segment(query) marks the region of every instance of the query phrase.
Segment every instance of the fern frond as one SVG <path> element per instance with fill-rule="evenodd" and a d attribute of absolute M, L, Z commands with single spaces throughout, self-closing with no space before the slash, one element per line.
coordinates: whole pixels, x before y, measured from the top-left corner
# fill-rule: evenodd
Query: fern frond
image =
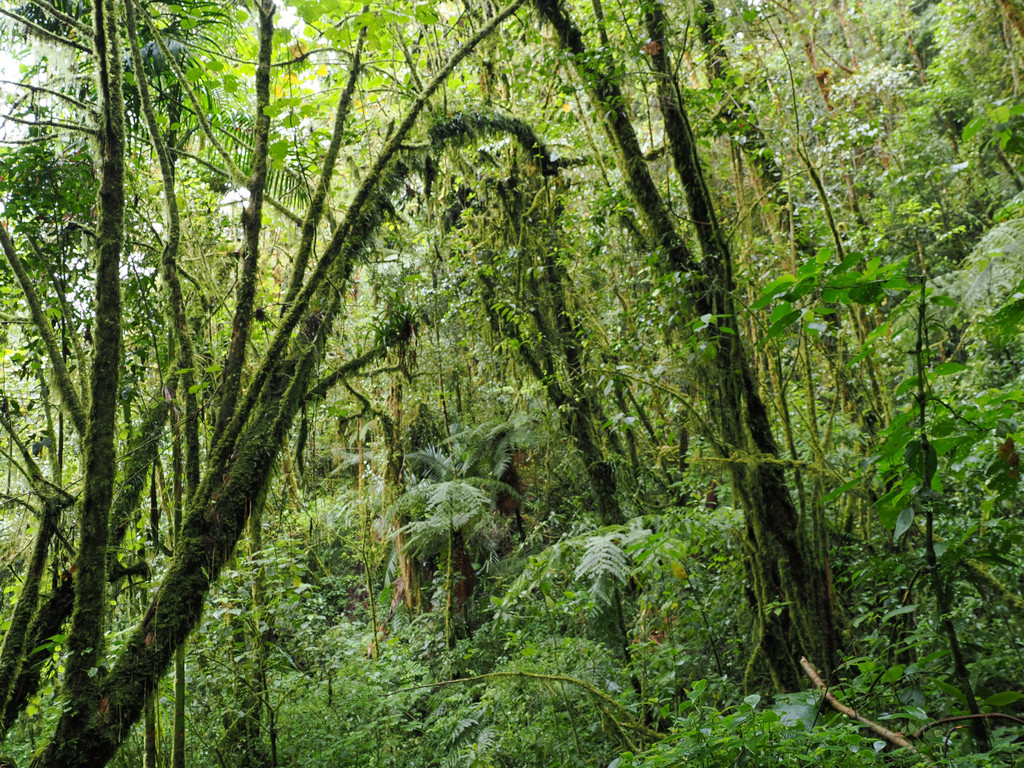
<path fill-rule="evenodd" d="M 585 543 L 583 555 L 575 571 L 575 578 L 580 580 L 589 579 L 596 582 L 602 579 L 613 579 L 625 584 L 629 576 L 629 564 L 626 554 L 617 541 L 622 535 L 615 533 L 593 536 Z"/>
<path fill-rule="evenodd" d="M 450 475 L 452 463 L 449 457 L 440 446 L 430 445 L 419 450 L 408 453 L 406 459 L 417 471 L 422 476 L 436 481 Z"/>
<path fill-rule="evenodd" d="M 1024 219 L 1017 218 L 1004 222 L 992 228 L 977 244 L 967 259 L 970 281 L 963 294 L 963 306 L 970 311 L 997 306 L 1015 287 L 1024 268 Z"/>
<path fill-rule="evenodd" d="M 466 737 L 467 732 L 479 725 L 479 720 L 474 717 L 468 717 L 460 720 L 456 723 L 452 733 L 451 740 L 453 744 L 457 744 Z"/>
<path fill-rule="evenodd" d="M 459 480 L 452 480 L 432 484 L 427 495 L 427 509 L 436 509 L 449 505 L 457 509 L 463 510 L 489 506 L 490 502 L 489 496 L 476 486 L 468 482 Z"/>

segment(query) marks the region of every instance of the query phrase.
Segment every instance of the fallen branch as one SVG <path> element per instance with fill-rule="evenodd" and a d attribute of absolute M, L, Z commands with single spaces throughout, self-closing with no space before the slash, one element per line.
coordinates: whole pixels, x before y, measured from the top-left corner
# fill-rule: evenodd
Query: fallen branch
<path fill-rule="evenodd" d="M 824 698 L 833 709 L 867 726 L 886 741 L 895 746 L 905 748 L 911 752 L 918 752 L 903 734 L 891 731 L 880 725 L 864 717 L 851 708 L 839 702 L 824 683 L 815 669 L 805 657 L 801 657 L 800 665 L 816 687 L 822 691 Z"/>

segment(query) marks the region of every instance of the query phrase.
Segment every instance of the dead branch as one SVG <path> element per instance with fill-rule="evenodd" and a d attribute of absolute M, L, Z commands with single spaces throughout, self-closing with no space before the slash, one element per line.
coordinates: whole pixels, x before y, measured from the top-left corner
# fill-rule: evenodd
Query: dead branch
<path fill-rule="evenodd" d="M 825 699 L 833 709 L 867 726 L 886 741 L 895 746 L 905 748 L 911 752 L 918 752 L 903 734 L 891 731 L 859 714 L 853 709 L 839 702 L 824 683 L 815 669 L 805 657 L 801 657 L 800 665 L 816 687 L 822 691 Z"/>

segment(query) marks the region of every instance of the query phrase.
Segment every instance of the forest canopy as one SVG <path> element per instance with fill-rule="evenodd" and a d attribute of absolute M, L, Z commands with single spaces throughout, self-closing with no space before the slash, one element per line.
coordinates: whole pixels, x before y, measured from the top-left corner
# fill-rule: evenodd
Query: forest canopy
<path fill-rule="evenodd" d="M 1024 7 L 1019 0 L 780 0 L 421 2 L 134 0 L 0 0 L 0 49 L 6 62 L 0 121 L 0 766 L 430 766 L 1015 765 L 1024 760 L 1024 533 L 1019 458 L 1024 400 Z"/>

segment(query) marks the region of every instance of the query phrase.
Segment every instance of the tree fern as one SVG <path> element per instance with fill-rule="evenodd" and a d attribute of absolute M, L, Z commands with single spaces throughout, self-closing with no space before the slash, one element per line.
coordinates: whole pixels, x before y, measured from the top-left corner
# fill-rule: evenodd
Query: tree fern
<path fill-rule="evenodd" d="M 531 558 L 527 566 L 511 586 L 500 604 L 502 609 L 508 610 L 516 603 L 536 593 L 542 584 L 558 578 L 568 581 L 571 568 L 571 579 L 577 582 L 584 582 L 596 602 L 607 603 L 611 598 L 614 586 L 625 584 L 632 578 L 635 568 L 632 564 L 634 550 L 646 555 L 642 545 L 651 535 L 651 531 L 643 527 L 639 519 L 627 525 L 610 526 L 563 539 Z"/>

